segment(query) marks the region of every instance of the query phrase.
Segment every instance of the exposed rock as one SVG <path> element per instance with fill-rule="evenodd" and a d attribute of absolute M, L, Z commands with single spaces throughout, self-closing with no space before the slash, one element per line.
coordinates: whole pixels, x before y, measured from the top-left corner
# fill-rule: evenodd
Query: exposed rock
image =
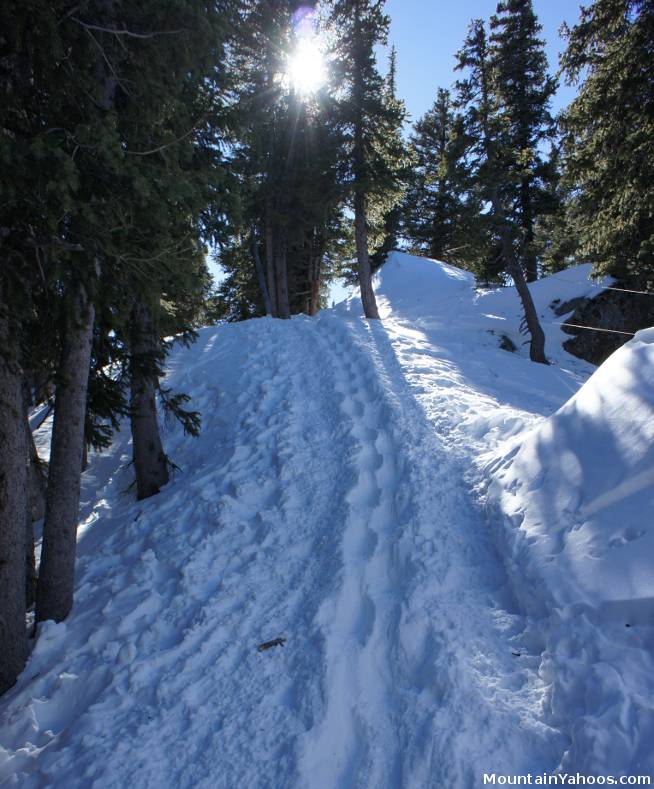
<path fill-rule="evenodd" d="M 630 335 L 641 329 L 654 325 L 654 300 L 653 296 L 628 293 L 621 293 L 614 290 L 606 290 L 593 299 L 574 299 L 559 305 L 551 305 L 555 315 L 562 316 L 574 309 L 573 313 L 567 317 L 566 322 L 583 326 L 594 327 L 627 333 L 619 334 L 566 327 L 562 328 L 567 333 L 574 337 L 564 342 L 563 346 L 569 353 L 598 365 L 602 363 L 616 350 L 630 339 Z M 624 287 L 619 282 L 614 287 Z"/>

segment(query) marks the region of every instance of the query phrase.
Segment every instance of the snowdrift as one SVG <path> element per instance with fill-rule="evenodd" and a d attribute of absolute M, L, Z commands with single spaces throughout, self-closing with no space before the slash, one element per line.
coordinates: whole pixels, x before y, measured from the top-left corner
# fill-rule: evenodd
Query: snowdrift
<path fill-rule="evenodd" d="M 502 542 L 515 567 L 525 572 L 531 583 L 519 586 L 526 608 L 541 611 L 545 603 L 559 607 L 581 604 L 598 610 L 605 616 L 631 624 L 641 622 L 654 623 L 654 528 L 645 515 L 654 507 L 654 329 L 647 329 L 612 355 L 562 408 L 510 448 L 490 470 L 494 479 L 489 490 L 489 499 L 498 503 L 507 520 Z"/>
<path fill-rule="evenodd" d="M 375 276 L 375 291 L 380 304 L 382 317 L 387 317 L 392 314 L 407 318 L 420 320 L 431 317 L 440 317 L 445 313 L 444 304 L 448 304 L 470 301 L 474 293 L 475 279 L 472 274 L 446 263 L 426 258 L 422 258 L 399 252 L 393 252 Z"/>
<path fill-rule="evenodd" d="M 571 741 L 560 768 L 595 775 L 618 773 L 651 775 L 654 770 L 651 747 L 654 737 L 654 682 L 650 659 L 654 646 L 654 523 L 654 329 L 647 329 L 614 353 L 564 406 L 533 429 L 519 435 L 484 471 L 489 479 L 488 502 L 513 591 L 534 620 L 534 629 L 542 643 L 541 677 L 551 685 L 546 708 L 550 723 L 568 732 Z"/>

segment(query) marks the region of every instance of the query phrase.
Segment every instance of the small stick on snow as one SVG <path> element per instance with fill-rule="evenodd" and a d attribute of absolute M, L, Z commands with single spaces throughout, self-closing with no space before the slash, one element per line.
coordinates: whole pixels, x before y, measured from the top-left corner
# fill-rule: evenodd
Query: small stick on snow
<path fill-rule="evenodd" d="M 267 642 L 262 643 L 257 648 L 260 653 L 276 646 L 281 646 L 282 648 L 287 640 L 285 637 L 279 637 Z"/>

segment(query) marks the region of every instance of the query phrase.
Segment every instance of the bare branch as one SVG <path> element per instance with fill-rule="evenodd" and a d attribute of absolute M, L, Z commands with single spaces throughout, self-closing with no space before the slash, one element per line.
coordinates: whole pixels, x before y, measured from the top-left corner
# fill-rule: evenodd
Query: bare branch
<path fill-rule="evenodd" d="M 119 36 L 126 36 L 141 39 L 150 39 L 162 35 L 175 35 L 185 31 L 181 29 L 166 31 L 156 31 L 149 33 L 138 33 L 124 29 L 115 29 L 89 23 L 85 22 L 77 17 L 71 17 L 71 20 L 88 30 L 93 30 L 107 33 Z"/>
<path fill-rule="evenodd" d="M 196 130 L 203 119 L 201 117 L 188 131 L 178 138 L 168 143 L 163 144 L 153 149 L 145 151 L 135 151 L 127 150 L 124 152 L 128 155 L 146 156 L 152 155 L 172 146 L 175 145 L 185 139 Z"/>

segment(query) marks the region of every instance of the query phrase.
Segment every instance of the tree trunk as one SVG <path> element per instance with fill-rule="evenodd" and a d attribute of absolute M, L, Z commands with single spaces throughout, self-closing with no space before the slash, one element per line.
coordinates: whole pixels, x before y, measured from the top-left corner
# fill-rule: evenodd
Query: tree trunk
<path fill-rule="evenodd" d="M 265 246 L 267 287 L 271 303 L 271 313 L 273 317 L 278 317 L 277 295 L 277 291 L 275 271 L 275 258 L 274 235 L 272 220 L 272 213 L 271 198 L 266 196 L 265 207 Z"/>
<path fill-rule="evenodd" d="M 26 623 L 25 574 L 25 525 L 29 517 L 27 498 L 27 449 L 23 419 L 22 377 L 19 362 L 18 339 L 11 330 L 4 303 L 0 307 L 0 456 L 1 460 L 0 475 L 0 694 L 14 685 L 25 664 L 28 652 Z"/>
<path fill-rule="evenodd" d="M 51 391 L 52 387 L 50 378 L 48 373 L 44 371 L 40 371 L 33 374 L 31 383 L 32 383 L 31 389 L 34 405 L 39 405 L 49 399 L 52 393 Z"/>
<path fill-rule="evenodd" d="M 264 303 L 265 311 L 267 316 L 273 316 L 271 300 L 262 263 L 254 227 L 252 227 L 251 234 L 251 239 L 252 249 L 256 272 Z"/>
<path fill-rule="evenodd" d="M 86 404 L 95 311 L 85 286 L 81 282 L 74 287 L 62 344 L 62 351 L 56 390 L 51 453 L 49 467 L 42 555 L 37 590 L 36 620 L 41 621 L 52 619 L 62 621 L 69 614 L 73 601 L 74 575 Z"/>
<path fill-rule="evenodd" d="M 532 200 L 530 182 L 530 178 L 523 178 L 521 183 L 520 194 L 520 199 L 522 211 L 522 225 L 524 236 L 524 270 L 527 283 L 537 281 L 538 274 L 537 265 L 537 260 L 531 249 L 534 238 Z"/>
<path fill-rule="evenodd" d="M 290 316 L 290 309 L 288 289 L 287 260 L 287 253 L 285 241 L 280 240 L 278 241 L 275 259 L 278 317 L 282 319 L 288 319 Z"/>
<path fill-rule="evenodd" d="M 46 496 L 47 480 L 43 465 L 38 455 L 29 421 L 28 413 L 26 408 L 24 408 L 24 425 L 29 462 L 28 471 L 28 489 L 29 509 L 32 522 L 40 520 L 44 517 Z"/>
<path fill-rule="evenodd" d="M 131 385 L 130 417 L 133 445 L 133 458 L 136 476 L 137 496 L 139 500 L 147 498 L 158 493 L 161 487 L 169 481 L 168 461 L 163 448 L 159 430 L 156 400 L 157 383 L 156 362 L 160 349 L 160 340 L 153 323 L 149 308 L 145 304 L 137 303 L 132 312 L 131 353 L 131 363 L 130 367 Z"/>
<path fill-rule="evenodd" d="M 308 309 L 308 314 L 311 316 L 315 316 L 319 309 L 321 277 L 321 257 L 315 257 L 311 260 L 310 267 L 310 289 Z"/>
<path fill-rule="evenodd" d="M 323 234 L 318 230 L 314 228 L 309 246 L 310 251 L 309 268 L 309 287 L 308 314 L 312 316 L 316 315 L 319 309 L 320 303 L 320 291 L 322 275 L 322 267 L 325 250 L 325 242 Z"/>
<path fill-rule="evenodd" d="M 366 90 L 363 77 L 363 64 L 361 59 L 363 55 L 359 44 L 356 50 L 355 57 L 355 64 L 354 101 L 357 108 L 357 112 L 354 128 L 354 148 L 353 152 L 354 162 L 355 194 L 354 193 L 355 238 L 358 274 L 362 304 L 365 317 L 369 319 L 379 319 L 379 314 L 376 299 L 372 285 L 372 275 L 368 244 L 367 222 L 366 215 L 366 196 L 362 185 L 366 179 L 366 159 L 363 132 L 364 119 L 363 114 L 364 99 Z M 355 9 L 358 30 L 361 25 L 359 4 Z"/>
<path fill-rule="evenodd" d="M 495 192 L 492 197 L 492 203 L 494 212 L 499 221 L 503 255 L 507 271 L 513 279 L 523 306 L 526 322 L 530 335 L 530 359 L 536 363 L 549 364 L 545 354 L 545 337 L 526 281 L 524 272 L 522 267 L 516 258 L 512 240 L 505 221 L 504 214 L 498 197 Z"/>
<path fill-rule="evenodd" d="M 28 458 L 28 506 L 26 516 L 25 547 L 25 567 L 26 577 L 25 581 L 26 599 L 26 605 L 29 609 L 36 601 L 37 576 L 35 560 L 33 523 L 43 518 L 45 513 L 46 477 L 37 452 L 29 422 L 27 407 L 24 403 L 24 428 Z"/>
<path fill-rule="evenodd" d="M 365 195 L 358 191 L 355 195 L 355 234 L 358 268 L 358 275 L 362 302 L 365 317 L 371 319 L 380 319 L 376 299 L 372 285 L 372 276 L 368 245 L 365 208 Z"/>

